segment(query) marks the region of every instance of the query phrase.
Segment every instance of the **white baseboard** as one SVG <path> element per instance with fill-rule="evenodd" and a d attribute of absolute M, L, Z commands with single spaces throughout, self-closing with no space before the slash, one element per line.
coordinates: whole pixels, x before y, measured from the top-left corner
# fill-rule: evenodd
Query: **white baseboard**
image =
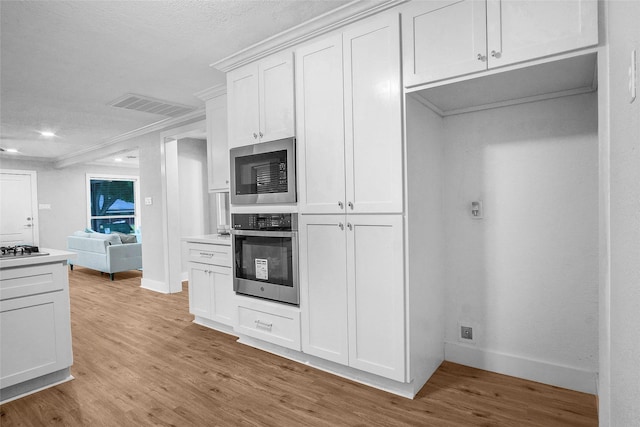
<path fill-rule="evenodd" d="M 170 293 L 168 285 L 164 282 L 145 278 L 143 277 L 141 280 L 141 287 L 145 289 L 165 294 L 169 294 Z"/>
<path fill-rule="evenodd" d="M 294 350 L 253 338 L 237 332 L 238 339 L 238 343 L 250 346 L 294 361 L 350 380 L 359 383 L 410 399 L 413 399 L 419 390 L 414 383 L 402 383 L 352 368 Z"/>
<path fill-rule="evenodd" d="M 463 365 L 525 379 L 581 392 L 595 394 L 596 392 L 597 373 L 566 366 L 521 357 L 492 351 L 454 342 L 445 342 L 445 360 Z"/>
<path fill-rule="evenodd" d="M 182 272 L 181 275 L 181 280 L 182 282 L 187 281 L 188 281 L 188 272 Z"/>

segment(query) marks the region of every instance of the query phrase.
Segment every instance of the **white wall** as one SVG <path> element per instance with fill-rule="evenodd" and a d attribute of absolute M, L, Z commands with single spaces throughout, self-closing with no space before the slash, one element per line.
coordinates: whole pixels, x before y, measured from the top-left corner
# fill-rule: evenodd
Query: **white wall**
<path fill-rule="evenodd" d="M 39 246 L 45 248 L 66 249 L 66 237 L 78 230 L 84 230 L 87 223 L 86 173 L 124 175 L 139 175 L 139 169 L 127 167 L 87 165 L 77 165 L 61 169 L 55 169 L 49 162 L 31 161 L 3 158 L 1 162 L 2 169 L 33 170 L 37 172 L 37 182 L 38 204 L 49 204 L 51 209 L 38 210 L 39 220 Z"/>
<path fill-rule="evenodd" d="M 640 426 L 640 199 L 640 90 L 634 103 L 630 105 L 627 87 L 631 50 L 635 49 L 640 57 L 640 1 L 610 1 L 608 5 L 609 71 L 610 119 L 610 326 L 610 365 L 601 368 L 609 371 L 610 389 L 602 392 L 610 394 L 610 407 L 605 409 L 601 424 L 605 426 L 609 425 L 606 415 L 610 416 L 610 426 Z"/>
<path fill-rule="evenodd" d="M 207 140 L 184 138 L 179 140 L 177 145 L 178 155 L 178 168 L 180 219 L 180 237 L 209 234 L 211 230 L 211 211 L 208 190 L 207 149 Z M 183 247 L 182 266 L 182 272 L 186 274 L 188 270 L 186 257 Z"/>
<path fill-rule="evenodd" d="M 598 359 L 598 173 L 597 98 L 595 93 L 447 117 L 443 122 L 446 138 L 445 159 L 444 209 L 446 244 L 446 304 L 445 357 L 449 360 L 551 384 L 594 393 Z M 459 339 L 459 320 L 473 326 L 475 344 L 462 343 Z M 470 207 L 473 200 L 483 200 L 485 219 L 471 219 Z"/>

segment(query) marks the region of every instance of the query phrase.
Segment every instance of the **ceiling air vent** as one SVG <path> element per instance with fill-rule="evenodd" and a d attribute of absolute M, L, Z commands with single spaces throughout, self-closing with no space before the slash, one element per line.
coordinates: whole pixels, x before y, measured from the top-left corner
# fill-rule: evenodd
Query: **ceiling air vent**
<path fill-rule="evenodd" d="M 161 100 L 145 96 L 128 93 L 107 104 L 114 107 L 122 108 L 160 115 L 171 117 L 176 117 L 184 115 L 195 110 L 195 107 L 188 106 Z"/>

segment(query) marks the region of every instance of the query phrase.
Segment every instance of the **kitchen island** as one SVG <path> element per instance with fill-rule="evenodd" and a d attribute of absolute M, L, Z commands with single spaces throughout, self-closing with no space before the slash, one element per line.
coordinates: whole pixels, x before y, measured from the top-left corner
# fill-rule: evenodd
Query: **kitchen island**
<path fill-rule="evenodd" d="M 41 253 L 48 254 L 18 256 L 0 259 L 0 403 L 4 403 L 72 379 L 70 368 L 73 361 L 70 318 L 69 286 L 67 266 L 67 260 L 76 256 L 74 253 L 51 249 L 40 249 Z"/>

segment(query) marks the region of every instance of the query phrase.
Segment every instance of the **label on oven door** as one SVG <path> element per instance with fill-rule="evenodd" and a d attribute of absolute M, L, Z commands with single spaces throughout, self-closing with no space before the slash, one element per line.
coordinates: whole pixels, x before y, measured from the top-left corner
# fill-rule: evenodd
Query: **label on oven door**
<path fill-rule="evenodd" d="M 255 261 L 255 275 L 256 279 L 264 280 L 268 280 L 268 260 L 266 259 L 260 259 L 256 258 Z"/>

